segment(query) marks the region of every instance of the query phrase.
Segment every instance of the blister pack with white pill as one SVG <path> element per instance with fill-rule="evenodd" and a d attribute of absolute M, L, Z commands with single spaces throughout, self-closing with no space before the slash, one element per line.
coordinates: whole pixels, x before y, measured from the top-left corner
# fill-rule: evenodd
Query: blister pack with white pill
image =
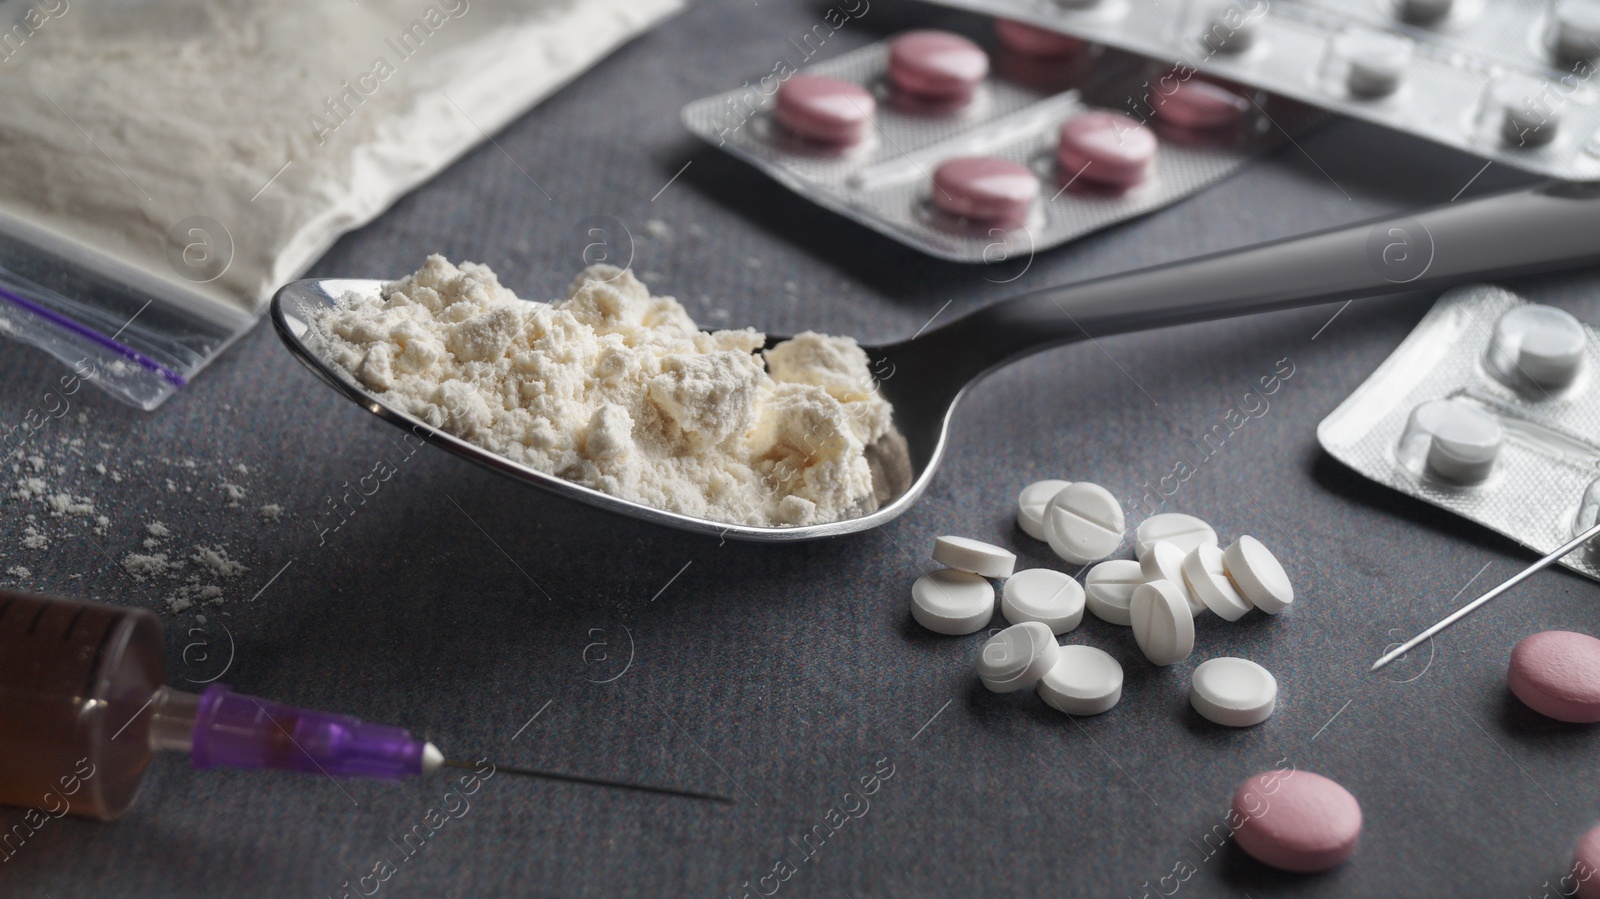
<path fill-rule="evenodd" d="M 994 263 L 1014 259 L 1176 202 L 1233 173 L 1254 157 L 1327 117 L 1318 109 L 1246 88 L 1194 82 L 1151 119 L 1119 113 L 1125 97 L 1159 75 L 1162 66 L 1144 58 L 1017 23 L 997 23 L 996 45 L 987 49 L 966 37 L 943 31 L 912 31 L 804 69 L 782 68 L 741 88 L 693 102 L 682 113 L 686 127 L 808 199 L 928 254 L 959 262 Z"/>
<path fill-rule="evenodd" d="M 1317 428 L 1319 441 L 1328 453 L 1368 478 L 1482 524 L 1542 554 L 1555 549 L 1595 523 L 1600 512 L 1600 334 L 1562 310 L 1532 303 L 1497 286 L 1475 285 L 1446 291 L 1401 346 Z M 1600 581 L 1600 552 L 1593 547 L 1568 554 L 1560 563 Z"/>
<path fill-rule="evenodd" d="M 1256 87 L 1451 146 L 1518 168 L 1566 180 L 1600 180 L 1600 95 L 1593 81 L 1600 52 L 1600 0 L 1175 0 L 1169 3 L 1133 3 L 1128 0 L 932 0 L 937 3 L 1007 17 L 1171 62 L 1171 71 L 1160 84 L 1178 83 L 1198 73 Z M 1132 94 L 1124 111 L 1138 111 L 1140 94 Z"/>

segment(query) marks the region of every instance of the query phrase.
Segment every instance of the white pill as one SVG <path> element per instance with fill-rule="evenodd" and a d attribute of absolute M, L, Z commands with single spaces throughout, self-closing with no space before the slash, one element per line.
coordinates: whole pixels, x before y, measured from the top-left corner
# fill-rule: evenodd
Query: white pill
<path fill-rule="evenodd" d="M 1130 609 L 1131 622 L 1136 642 L 1143 653 L 1154 665 L 1167 666 L 1181 662 L 1193 652 L 1195 638 L 1194 621 L 1187 599 L 1180 587 L 1166 580 L 1157 580 L 1143 584 L 1134 591 Z"/>
<path fill-rule="evenodd" d="M 1191 704 L 1200 715 L 1217 724 L 1232 727 L 1247 727 L 1262 723 L 1274 713 L 1277 694 L 1277 682 L 1271 673 L 1255 662 L 1239 658 L 1224 657 L 1206 660 L 1193 671 L 1190 695 Z"/>
<path fill-rule="evenodd" d="M 1175 544 L 1185 553 L 1202 544 L 1216 546 L 1220 543 L 1216 531 L 1204 521 L 1196 517 L 1180 513 L 1161 513 L 1143 520 L 1135 530 L 1135 556 L 1142 560 L 1156 542 L 1164 541 Z"/>
<path fill-rule="evenodd" d="M 1079 482 L 1070 485 L 1055 495 L 1047 506 L 1046 516 L 1049 544 L 1059 557 L 1074 564 L 1085 564 L 1103 559 L 1117 549 L 1121 542 L 1126 527 L 1122 507 L 1108 490 L 1093 483 Z"/>
<path fill-rule="evenodd" d="M 1061 647 L 1059 659 L 1039 683 L 1037 691 L 1045 703 L 1066 714 L 1084 716 L 1100 714 L 1114 707 L 1120 699 L 1124 676 L 1121 665 L 1106 652 L 1090 646 L 1072 644 Z"/>
<path fill-rule="evenodd" d="M 1007 621 L 1014 623 L 1036 621 L 1045 624 L 1056 635 L 1074 630 L 1081 622 L 1085 607 L 1085 589 L 1074 579 L 1065 573 L 1049 569 L 1029 569 L 1016 573 L 1007 579 L 1002 590 L 1001 609 Z"/>
<path fill-rule="evenodd" d="M 1224 563 L 1228 575 L 1245 599 L 1254 606 L 1269 614 L 1278 615 L 1294 602 L 1294 591 L 1286 573 L 1276 557 L 1257 539 L 1249 535 L 1241 537 L 1224 551 Z"/>
<path fill-rule="evenodd" d="M 1496 83 L 1492 89 L 1495 102 L 1503 109 L 1502 140 L 1514 147 L 1534 148 L 1548 144 L 1556 138 L 1560 129 L 1561 119 L 1561 107 L 1542 98 L 1551 91 L 1547 82 L 1523 77 L 1512 77 Z"/>
<path fill-rule="evenodd" d="M 1156 543 L 1140 562 L 1142 573 L 1146 582 L 1164 580 L 1170 583 L 1180 591 L 1189 605 L 1192 614 L 1199 614 L 1205 611 L 1206 607 L 1187 587 L 1184 581 L 1182 566 L 1186 555 L 1182 549 L 1171 543 L 1161 541 Z"/>
<path fill-rule="evenodd" d="M 1243 53 L 1255 45 L 1263 30 L 1264 12 L 1254 14 L 1236 3 L 1217 8 L 1206 20 L 1206 30 L 1202 39 L 1208 49 L 1212 51 L 1233 54 Z"/>
<path fill-rule="evenodd" d="M 1045 516 L 1049 502 L 1054 496 L 1072 483 L 1064 480 L 1042 480 L 1028 485 L 1019 493 L 1017 521 L 1018 525 L 1026 534 L 1040 540 L 1048 540 L 1048 529 Z"/>
<path fill-rule="evenodd" d="M 949 567 L 988 577 L 1004 578 L 1012 574 L 1016 560 L 1015 554 L 994 545 L 963 537 L 946 535 L 937 537 L 932 555 L 933 560 Z"/>
<path fill-rule="evenodd" d="M 1213 612 L 1226 621 L 1237 621 L 1253 608 L 1227 576 L 1223 550 L 1216 546 L 1199 546 L 1186 556 L 1182 565 L 1182 574 L 1191 593 Z"/>
<path fill-rule="evenodd" d="M 1061 648 L 1048 627 L 1040 622 L 1025 622 L 1008 627 L 992 637 L 984 644 L 975 665 L 978 674 L 985 687 L 994 692 L 1005 693 L 1028 688 L 1037 684 L 1059 659 Z"/>
<path fill-rule="evenodd" d="M 1140 563 L 1132 560 L 1109 560 L 1099 563 L 1090 569 L 1085 579 L 1086 607 L 1095 616 L 1108 623 L 1123 626 L 1129 626 L 1131 600 L 1134 590 L 1146 581 Z"/>
<path fill-rule="evenodd" d="M 938 569 L 917 579 L 913 584 L 911 613 L 915 621 L 934 632 L 949 635 L 962 635 L 976 632 L 987 626 L 992 618 L 995 605 L 995 590 L 987 579 L 973 573 L 951 569 Z"/>
<path fill-rule="evenodd" d="M 1556 33 L 1554 51 L 1562 61 L 1572 61 L 1592 59 L 1600 55 L 1600 4 L 1591 0 L 1562 0 L 1555 10 Z"/>
<path fill-rule="evenodd" d="M 1456 399 L 1443 399 L 1423 403 L 1413 410 L 1406 430 L 1408 434 L 1426 435 L 1428 441 L 1425 462 L 1427 471 L 1445 480 L 1461 484 L 1476 484 L 1486 480 L 1492 471 L 1505 438 L 1503 429 L 1497 418 L 1476 405 Z"/>
<path fill-rule="evenodd" d="M 1583 370 L 1587 340 L 1586 331 L 1576 318 L 1562 310 L 1542 305 L 1526 305 L 1510 309 L 1498 319 L 1487 355 L 1489 366 L 1504 380 L 1514 384 L 1530 382 L 1542 388 L 1557 389 L 1566 387 L 1576 380 Z"/>
<path fill-rule="evenodd" d="M 1346 32 L 1335 39 L 1336 50 L 1348 63 L 1346 85 L 1351 94 L 1361 97 L 1382 97 L 1397 90 L 1413 55 L 1413 43 L 1398 36 L 1368 32 Z"/>
<path fill-rule="evenodd" d="M 1400 0 L 1397 7 L 1397 16 L 1403 20 L 1415 24 L 1428 24 L 1439 20 L 1449 14 L 1453 6 L 1453 0 Z"/>

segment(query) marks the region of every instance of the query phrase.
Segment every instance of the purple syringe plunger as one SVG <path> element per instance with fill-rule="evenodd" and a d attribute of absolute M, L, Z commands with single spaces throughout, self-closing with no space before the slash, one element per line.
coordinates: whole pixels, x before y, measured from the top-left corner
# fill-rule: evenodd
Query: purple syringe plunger
<path fill-rule="evenodd" d="M 333 777 L 363 778 L 395 781 L 436 770 L 444 759 L 431 743 L 415 739 L 403 728 L 365 723 L 353 717 L 299 708 L 236 693 L 222 684 L 213 684 L 200 696 L 195 715 L 191 750 L 194 767 L 204 769 L 223 767 L 287 770 L 323 774 Z"/>

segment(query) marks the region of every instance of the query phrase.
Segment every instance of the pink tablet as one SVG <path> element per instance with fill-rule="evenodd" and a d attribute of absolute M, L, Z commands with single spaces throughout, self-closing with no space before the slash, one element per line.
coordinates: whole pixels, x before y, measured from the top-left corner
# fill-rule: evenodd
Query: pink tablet
<path fill-rule="evenodd" d="M 1584 634 L 1567 631 L 1546 631 L 1524 638 L 1512 650 L 1508 672 L 1508 683 L 1511 690 L 1521 701 L 1537 712 L 1558 720 L 1575 723 L 1600 723 L 1600 640 Z"/>
<path fill-rule="evenodd" d="M 896 88 L 922 100 L 947 102 L 967 99 L 988 73 L 989 61 L 984 51 L 975 43 L 958 35 L 942 31 L 923 30 L 910 32 L 895 38 L 891 43 L 888 70 L 889 79 Z"/>
<path fill-rule="evenodd" d="M 1586 832 L 1580 840 L 1574 854 L 1572 878 L 1576 884 L 1576 892 L 1569 895 L 1575 895 L 1580 899 L 1600 899 L 1600 826 Z"/>
<path fill-rule="evenodd" d="M 1000 43 L 1009 50 L 1024 55 L 1045 58 L 1055 58 L 1075 55 L 1084 49 L 1085 43 L 1079 38 L 1009 19 L 997 18 L 994 22 L 995 34 Z"/>
<path fill-rule="evenodd" d="M 1119 113 L 1091 110 L 1068 121 L 1060 129 L 1057 157 L 1064 176 L 1107 187 L 1128 188 L 1144 181 L 1156 156 L 1157 142 L 1153 133 L 1135 119 Z"/>
<path fill-rule="evenodd" d="M 1163 91 L 1159 86 L 1150 93 L 1147 101 L 1158 118 L 1179 128 L 1205 130 L 1226 128 L 1236 125 L 1252 105 L 1249 100 L 1232 91 L 1213 83 L 1191 79 L 1179 83 L 1168 91 Z"/>
<path fill-rule="evenodd" d="M 1032 171 L 1021 164 L 995 157 L 960 157 L 943 162 L 933 173 L 932 199 L 936 206 L 950 214 L 983 222 L 1018 224 L 1023 222 L 1039 193 L 1039 181 Z"/>
<path fill-rule="evenodd" d="M 870 125 L 876 106 L 874 99 L 866 89 L 854 83 L 830 77 L 798 74 L 781 83 L 776 96 L 776 116 L 781 125 L 799 137 L 832 145 L 848 145 L 860 142 Z"/>
<path fill-rule="evenodd" d="M 1320 872 L 1341 863 L 1354 852 L 1362 829 L 1362 814 L 1358 801 L 1345 788 L 1329 778 L 1299 770 L 1260 773 L 1244 782 L 1235 793 L 1232 803 L 1235 840 L 1243 851 L 1265 864 L 1291 872 Z"/>

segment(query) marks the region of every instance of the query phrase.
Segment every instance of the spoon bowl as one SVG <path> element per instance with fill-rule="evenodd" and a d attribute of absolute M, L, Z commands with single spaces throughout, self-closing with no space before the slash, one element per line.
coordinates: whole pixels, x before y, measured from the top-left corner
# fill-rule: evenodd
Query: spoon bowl
<path fill-rule="evenodd" d="M 371 293 L 382 289 L 383 280 L 299 280 L 280 289 L 270 307 L 274 325 L 292 353 L 327 384 L 368 411 L 438 447 L 501 474 L 592 506 L 682 530 L 756 542 L 798 542 L 870 530 L 903 515 L 925 491 L 946 448 L 950 416 L 963 393 L 987 373 L 1029 354 L 1076 341 L 1158 327 L 1377 295 L 1429 290 L 1480 279 L 1600 264 L 1600 187 L 1554 183 L 1451 203 L 1407 217 L 1381 219 L 1035 292 L 991 305 L 906 341 L 865 348 L 881 394 L 893 407 L 894 431 L 867 449 L 878 506 L 866 515 L 827 523 L 792 527 L 759 527 L 697 518 L 637 503 L 525 466 L 426 424 L 363 387 L 338 365 L 319 356 L 306 340 L 310 319 L 348 292 Z M 768 347 L 786 338 L 768 337 Z"/>

